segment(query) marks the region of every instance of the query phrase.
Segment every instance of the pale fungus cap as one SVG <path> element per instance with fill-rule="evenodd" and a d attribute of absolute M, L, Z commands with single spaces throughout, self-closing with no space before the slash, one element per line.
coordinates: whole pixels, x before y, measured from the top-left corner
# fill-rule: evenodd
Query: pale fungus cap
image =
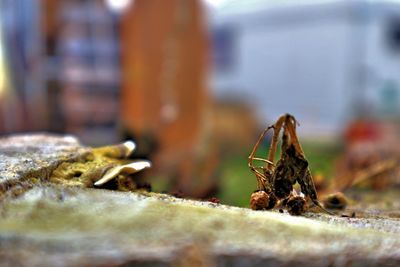
<path fill-rule="evenodd" d="M 126 149 L 125 156 L 128 157 L 131 155 L 136 148 L 136 144 L 132 141 L 127 141 L 123 143 L 123 145 Z"/>
<path fill-rule="evenodd" d="M 141 160 L 139 161 L 138 161 L 123 165 L 114 167 L 108 170 L 103 176 L 103 177 L 94 183 L 95 186 L 100 186 L 113 179 L 120 174 L 130 174 L 135 173 L 147 168 L 151 167 L 151 161 Z"/>

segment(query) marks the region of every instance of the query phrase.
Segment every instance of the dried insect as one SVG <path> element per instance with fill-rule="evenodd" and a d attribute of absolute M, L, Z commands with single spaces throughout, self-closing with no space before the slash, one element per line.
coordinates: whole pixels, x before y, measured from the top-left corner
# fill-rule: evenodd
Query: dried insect
<path fill-rule="evenodd" d="M 252 194 L 251 199 L 251 208 L 256 209 L 273 209 L 279 201 L 287 208 L 290 214 L 299 215 L 305 212 L 306 198 L 312 201 L 313 204 L 319 207 L 328 213 L 322 206 L 318 200 L 317 194 L 310 170 L 297 136 L 296 129 L 297 122 L 293 116 L 289 114 L 283 114 L 275 124 L 267 128 L 262 132 L 251 153 L 248 159 L 248 165 L 250 169 L 255 175 L 257 179 L 258 191 Z M 267 133 L 270 129 L 274 130 L 267 159 L 254 157 L 258 148 Z M 280 158 L 275 165 L 274 160 L 281 130 L 282 130 L 281 153 Z M 298 195 L 292 186 L 297 183 L 300 185 L 302 194 Z M 260 161 L 264 163 L 264 166 L 255 166 L 253 161 Z M 259 193 L 259 191 L 265 192 L 265 194 Z M 304 194 L 305 198 L 301 195 Z"/>

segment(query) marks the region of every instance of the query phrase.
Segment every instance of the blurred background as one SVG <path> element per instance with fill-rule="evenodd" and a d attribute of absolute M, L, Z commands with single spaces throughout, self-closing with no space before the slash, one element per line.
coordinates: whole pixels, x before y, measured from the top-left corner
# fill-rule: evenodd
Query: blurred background
<path fill-rule="evenodd" d="M 222 203 L 247 206 L 250 193 L 256 189 L 256 180 L 247 167 L 247 158 L 262 129 L 271 124 L 283 113 L 292 113 L 300 123 L 299 133 L 319 191 L 342 190 L 354 185 L 382 191 L 399 183 L 397 163 L 400 150 L 397 142 L 400 130 L 400 1 L 358 0 L 72 0 L 0 0 L 0 135 L 24 132 L 50 132 L 75 135 L 86 145 L 98 146 L 133 139 L 139 145 L 134 157 L 152 159 L 155 167 L 140 178 L 151 182 L 154 190 L 201 198 L 219 197 Z M 258 153 L 260 157 L 267 157 L 269 136 Z"/>

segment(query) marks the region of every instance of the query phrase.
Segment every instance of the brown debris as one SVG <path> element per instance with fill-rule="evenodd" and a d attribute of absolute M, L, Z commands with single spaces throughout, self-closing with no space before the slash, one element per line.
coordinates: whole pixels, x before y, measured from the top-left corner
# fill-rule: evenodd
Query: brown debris
<path fill-rule="evenodd" d="M 344 194 L 341 192 L 336 192 L 325 197 L 322 201 L 325 208 L 330 209 L 344 210 L 348 204 L 348 201 Z"/>
<path fill-rule="evenodd" d="M 179 190 L 172 192 L 171 195 L 177 198 L 183 198 L 185 197 L 184 193 L 180 190 Z"/>
<path fill-rule="evenodd" d="M 322 206 L 318 200 L 317 193 L 306 158 L 299 142 L 296 131 L 296 127 L 297 121 L 291 114 L 283 114 L 274 125 L 268 127 L 263 131 L 255 145 L 249 157 L 248 164 L 249 168 L 256 175 L 258 186 L 258 190 L 264 190 L 269 198 L 273 196 L 280 200 L 284 200 L 288 198 L 292 195 L 297 195 L 293 187 L 294 184 L 299 183 L 301 192 L 317 206 L 324 210 Z M 273 129 L 273 135 L 267 159 L 257 158 L 255 155 L 259 145 L 265 136 L 270 129 Z M 281 153 L 280 158 L 275 164 L 274 160 L 281 131 L 282 129 Z M 251 198 L 251 202 L 263 204 L 267 202 L 265 196 L 259 200 L 253 193 Z M 303 211 L 298 197 L 296 201 L 290 203 L 297 203 L 294 208 L 294 213 Z M 253 162 L 257 160 L 264 163 L 264 166 L 255 166 Z M 260 205 L 253 204 L 250 208 L 259 208 Z M 269 210 L 276 205 L 268 205 Z"/>
<path fill-rule="evenodd" d="M 260 190 L 253 193 L 252 194 L 250 198 L 250 205 L 251 209 L 256 210 L 262 210 L 267 209 L 268 206 L 269 208 L 270 199 L 268 195 L 265 191 Z"/>
<path fill-rule="evenodd" d="M 152 185 L 150 183 L 146 182 L 139 182 L 138 184 L 137 182 L 136 189 L 140 190 L 144 190 L 148 192 L 152 192 Z"/>
<path fill-rule="evenodd" d="M 208 199 L 208 201 L 216 204 L 220 204 L 220 199 L 219 199 L 215 197 L 212 197 Z"/>
<path fill-rule="evenodd" d="M 290 215 L 299 215 L 303 214 L 306 210 L 306 201 L 304 197 L 300 196 L 294 196 L 289 198 L 286 204 L 286 207 Z"/>
<path fill-rule="evenodd" d="M 400 185 L 400 148 L 398 140 L 400 125 L 396 120 L 390 120 L 383 119 L 378 121 L 371 119 L 366 118 L 362 119 L 358 119 L 352 122 L 347 126 L 344 151 L 343 155 L 337 160 L 336 172 L 334 182 L 334 186 L 336 190 L 343 191 L 350 188 L 364 188 L 379 191 Z"/>

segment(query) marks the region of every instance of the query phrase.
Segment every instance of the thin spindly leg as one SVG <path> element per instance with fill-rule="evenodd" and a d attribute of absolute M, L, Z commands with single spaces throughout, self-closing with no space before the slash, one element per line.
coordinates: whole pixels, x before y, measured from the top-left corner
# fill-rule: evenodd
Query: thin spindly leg
<path fill-rule="evenodd" d="M 270 148 L 269 150 L 268 159 L 270 162 L 274 162 L 276 152 L 278 141 L 279 136 L 281 128 L 282 128 L 283 124 L 286 120 L 286 118 L 287 114 L 283 114 L 273 126 L 270 126 L 274 129 L 273 136 L 271 142 Z M 272 171 L 272 167 L 270 164 L 267 168 Z"/>
<path fill-rule="evenodd" d="M 259 137 L 251 153 L 248 158 L 248 166 L 252 172 L 256 175 L 258 187 L 259 190 L 263 190 L 266 189 L 266 184 L 267 178 L 265 175 L 265 168 L 263 167 L 258 167 L 254 166 L 254 160 L 264 161 L 267 165 L 274 163 L 267 160 L 256 158 L 255 155 L 261 142 L 264 138 L 267 133 L 271 128 L 272 127 L 269 127 L 265 129 L 264 130 Z M 263 171 L 264 172 L 260 172 L 260 171 L 256 169 L 262 169 Z"/>

